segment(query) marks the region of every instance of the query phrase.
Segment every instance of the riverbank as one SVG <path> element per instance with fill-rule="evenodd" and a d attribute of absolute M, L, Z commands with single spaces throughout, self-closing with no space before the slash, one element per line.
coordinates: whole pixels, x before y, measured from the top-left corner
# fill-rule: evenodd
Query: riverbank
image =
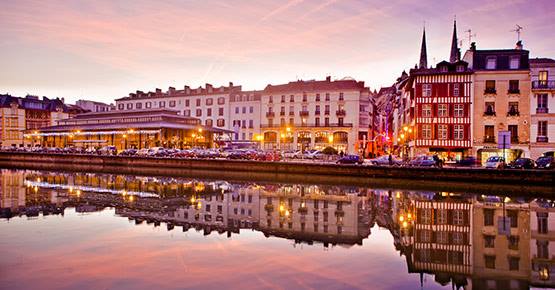
<path fill-rule="evenodd" d="M 0 152 L 0 167 L 48 170 L 60 170 L 90 172 L 99 172 L 144 175 L 188 176 L 202 178 L 224 178 L 239 180 L 341 184 L 346 185 L 391 186 L 416 189 L 434 188 L 435 190 L 456 191 L 520 193 L 536 193 L 553 194 L 554 171 L 536 170 L 490 170 L 478 168 L 409 168 L 324 164 L 300 162 L 273 162 L 230 160 L 150 158 L 84 155 L 50 154 Z"/>

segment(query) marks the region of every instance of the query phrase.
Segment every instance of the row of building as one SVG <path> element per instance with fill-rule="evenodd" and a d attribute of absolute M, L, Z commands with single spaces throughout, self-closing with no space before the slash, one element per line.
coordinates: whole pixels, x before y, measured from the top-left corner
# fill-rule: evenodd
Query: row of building
<path fill-rule="evenodd" d="M 432 66 L 428 66 L 427 58 L 426 33 L 423 32 L 419 64 L 408 72 L 404 72 L 391 87 L 381 89 L 376 98 L 380 129 L 386 131 L 392 144 L 385 144 L 389 150 L 394 151 L 403 156 L 412 157 L 422 154 L 437 154 L 448 160 L 455 160 L 467 156 L 474 156 L 483 161 L 493 155 L 503 155 L 510 161 L 520 157 L 528 157 L 537 158 L 546 152 L 555 150 L 555 111 L 548 108 L 555 106 L 555 60 L 546 58 L 529 58 L 529 51 L 525 50 L 520 39 L 514 49 L 478 49 L 473 42 L 461 59 L 455 22 L 449 61 L 442 61 Z"/>
<path fill-rule="evenodd" d="M 113 175 L 39 173 L 3 170 L 0 176 L 1 207 L 3 211 L 9 210 L 13 213 L 38 214 L 39 208 L 59 211 L 59 207 L 74 206 L 79 210 L 99 210 L 107 206 L 116 206 L 116 212 L 138 222 L 167 223 L 169 228 L 175 225 L 201 230 L 205 233 L 239 233 L 241 229 L 254 229 L 266 235 L 292 239 L 297 243 L 352 246 L 362 245 L 375 225 L 390 232 L 396 249 L 406 260 L 408 273 L 431 274 L 436 282 L 445 285 L 450 283 L 458 289 L 527 289 L 531 286 L 540 287 L 555 287 L 555 279 L 552 275 L 555 270 L 555 203 L 546 199 L 527 199 L 515 197 L 458 194 L 443 192 L 417 192 L 316 185 L 234 184 L 219 181 L 207 182 L 177 178 L 141 178 Z"/>

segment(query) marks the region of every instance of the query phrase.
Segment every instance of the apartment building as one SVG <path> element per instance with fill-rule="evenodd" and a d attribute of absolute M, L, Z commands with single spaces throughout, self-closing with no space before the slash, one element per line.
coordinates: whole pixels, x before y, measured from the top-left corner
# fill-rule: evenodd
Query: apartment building
<path fill-rule="evenodd" d="M 260 107 L 261 95 L 259 91 L 239 91 L 231 94 L 230 99 L 230 120 L 232 128 L 231 129 L 234 133 L 232 139 L 236 141 L 242 140 L 243 141 L 260 141 L 260 126 L 261 114 Z M 226 122 L 223 118 L 218 120 L 218 122 Z M 218 112 L 219 115 L 222 112 Z"/>
<path fill-rule="evenodd" d="M 474 153 L 480 161 L 484 162 L 490 156 L 504 156 L 509 163 L 519 157 L 530 157 L 529 147 L 530 143 L 530 83 L 529 52 L 523 49 L 520 40 L 514 49 L 478 50 L 474 42 L 463 58 L 469 65 L 469 69 L 474 70 L 473 79 L 473 137 L 472 144 Z M 505 150 L 498 148 L 499 131 L 510 131 L 512 137 L 505 143 L 510 143 Z"/>
<path fill-rule="evenodd" d="M 364 150 L 368 151 L 368 137 L 370 98 L 370 90 L 364 86 L 364 82 L 358 82 L 352 79 L 332 80 L 330 76 L 323 80 L 297 81 L 279 85 L 269 85 L 262 91 L 261 104 L 261 122 L 260 129 L 263 136 L 263 147 L 267 149 L 296 150 L 322 149 L 330 145 L 339 151 L 351 153 L 359 153 Z"/>
<path fill-rule="evenodd" d="M 530 95 L 530 114 L 531 118 L 530 127 L 530 151 L 531 157 L 535 159 L 546 152 L 555 150 L 555 60 L 547 58 L 530 59 L 531 90 Z"/>
<path fill-rule="evenodd" d="M 40 99 L 36 96 L 28 95 L 24 98 L 7 95 L 0 95 L 1 122 L 0 143 L 0 147 L 20 147 L 37 145 L 41 143 L 41 138 L 37 136 L 36 138 L 24 138 L 24 130 L 35 130 L 46 127 L 57 125 L 58 121 L 74 116 L 85 111 L 79 107 L 65 104 L 63 99 L 51 99 L 44 97 Z"/>
<path fill-rule="evenodd" d="M 115 106 L 112 104 L 108 104 L 100 102 L 89 100 L 79 100 L 76 102 L 76 106 L 80 106 L 83 110 L 91 112 L 104 112 L 108 111 L 115 110 Z"/>

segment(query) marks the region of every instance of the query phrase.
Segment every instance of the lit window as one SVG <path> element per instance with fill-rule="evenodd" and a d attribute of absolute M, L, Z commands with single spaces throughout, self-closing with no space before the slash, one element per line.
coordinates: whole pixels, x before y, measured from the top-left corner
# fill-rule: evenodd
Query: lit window
<path fill-rule="evenodd" d="M 520 65 L 520 56 L 511 56 L 510 59 L 510 69 L 519 69 Z"/>
<path fill-rule="evenodd" d="M 422 87 L 422 96 L 424 97 L 428 97 L 432 95 L 432 85 L 430 84 L 423 84 Z"/>
<path fill-rule="evenodd" d="M 486 62 L 486 69 L 490 69 L 491 70 L 496 69 L 496 57 L 494 56 L 489 56 L 491 57 L 487 57 Z"/>

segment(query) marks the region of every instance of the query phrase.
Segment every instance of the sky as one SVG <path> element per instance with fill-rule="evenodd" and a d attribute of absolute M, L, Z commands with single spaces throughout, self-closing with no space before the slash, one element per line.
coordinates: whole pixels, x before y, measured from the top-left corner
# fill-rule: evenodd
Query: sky
<path fill-rule="evenodd" d="M 64 1 L 50 0 L 0 0 L 0 92 L 20 96 L 28 94 L 52 97 L 64 97 L 67 103 L 82 99 L 111 102 L 136 90 L 152 91 L 156 88 L 166 90 L 170 85 L 179 89 L 186 85 L 197 87 L 209 83 L 217 87 L 232 82 L 248 90 L 261 90 L 268 84 L 279 84 L 297 80 L 322 79 L 329 75 L 334 79 L 351 77 L 364 82 L 372 89 L 391 85 L 403 70 L 408 70 L 418 62 L 422 30 L 425 24 L 428 48 L 428 65 L 448 58 L 455 14 L 463 53 L 469 46 L 466 30 L 471 29 L 478 48 L 513 48 L 517 39 L 514 29 L 516 24 L 524 27 L 521 34 L 525 49 L 530 50 L 530 57 L 555 57 L 555 0 L 452 1 L 448 0 L 387 0 L 167 0 L 163 1 L 127 0 Z"/>

